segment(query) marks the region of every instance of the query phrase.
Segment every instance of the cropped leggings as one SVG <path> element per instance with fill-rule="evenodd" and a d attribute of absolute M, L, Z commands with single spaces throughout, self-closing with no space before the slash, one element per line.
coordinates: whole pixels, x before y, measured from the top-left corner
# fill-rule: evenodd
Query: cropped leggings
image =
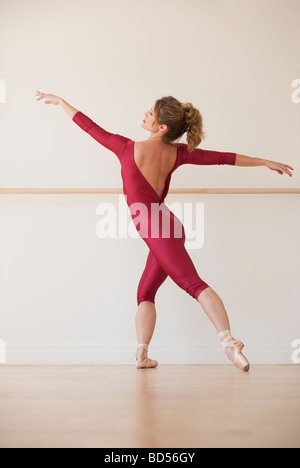
<path fill-rule="evenodd" d="M 200 278 L 192 261 L 185 247 L 185 231 L 182 223 L 164 203 L 161 205 L 162 213 L 162 220 L 157 232 L 158 237 L 153 237 L 150 235 L 146 237 L 141 236 L 149 248 L 149 253 L 147 258 L 146 265 L 140 280 L 137 291 L 137 300 L 138 306 L 142 301 L 147 301 L 155 303 L 155 296 L 159 288 L 168 276 L 181 288 L 191 296 L 197 300 L 201 292 L 210 286 Z M 170 217 L 170 227 L 168 236 L 162 236 L 166 231 L 163 226 L 163 218 Z M 177 232 L 181 233 L 180 238 Z"/>

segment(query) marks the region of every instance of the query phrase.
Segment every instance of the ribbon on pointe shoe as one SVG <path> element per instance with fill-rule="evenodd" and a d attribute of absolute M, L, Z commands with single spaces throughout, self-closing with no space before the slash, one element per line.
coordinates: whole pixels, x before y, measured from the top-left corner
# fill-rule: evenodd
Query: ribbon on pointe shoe
<path fill-rule="evenodd" d="M 137 359 L 137 355 L 136 357 L 136 361 L 138 369 L 139 368 L 152 367 L 156 367 L 158 364 L 158 362 L 147 357 L 147 356 L 143 358 Z M 137 345 L 137 350 L 141 347 L 148 351 L 148 344 L 145 344 L 141 343 Z"/>
<path fill-rule="evenodd" d="M 143 343 L 137 345 L 137 349 L 140 347 L 142 347 L 147 350 L 148 350 L 148 344 L 141 344 Z"/>
<path fill-rule="evenodd" d="M 244 371 L 249 371 L 250 365 L 248 361 L 245 357 L 241 352 L 245 345 L 240 341 L 234 339 L 231 335 L 230 330 L 225 330 L 219 333 L 220 339 L 224 338 L 221 343 L 226 354 L 228 358 L 232 361 L 235 366 Z M 231 352 L 227 348 L 234 348 Z"/>
<path fill-rule="evenodd" d="M 238 351 L 236 352 L 241 352 L 244 347 L 244 344 L 240 341 L 233 338 L 229 330 L 223 330 L 225 331 L 219 333 L 220 339 L 224 337 L 225 338 L 221 341 L 221 345 L 222 344 L 224 351 L 226 347 L 232 347 L 236 349 Z"/>

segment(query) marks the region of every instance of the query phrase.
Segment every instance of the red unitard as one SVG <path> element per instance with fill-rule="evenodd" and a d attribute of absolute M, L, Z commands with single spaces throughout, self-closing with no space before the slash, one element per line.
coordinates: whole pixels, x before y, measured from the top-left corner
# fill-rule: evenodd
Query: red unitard
<path fill-rule="evenodd" d="M 163 196 L 160 197 L 141 172 L 134 159 L 134 141 L 121 135 L 110 133 L 98 125 L 79 110 L 73 117 L 73 121 L 83 130 L 102 145 L 117 155 L 121 165 L 121 174 L 123 182 L 123 191 L 135 226 L 140 235 L 149 247 L 149 252 L 145 267 L 137 289 L 137 305 L 146 300 L 155 303 L 155 296 L 159 288 L 168 276 L 181 288 L 197 300 L 201 292 L 210 286 L 200 278 L 192 261 L 185 247 L 185 232 L 182 223 L 169 209 L 165 204 L 164 200 L 168 192 L 172 173 L 180 166 L 184 164 L 209 165 L 235 165 L 237 153 L 206 150 L 198 148 L 189 153 L 185 143 L 177 143 L 177 154 L 176 161 L 166 180 Z"/>

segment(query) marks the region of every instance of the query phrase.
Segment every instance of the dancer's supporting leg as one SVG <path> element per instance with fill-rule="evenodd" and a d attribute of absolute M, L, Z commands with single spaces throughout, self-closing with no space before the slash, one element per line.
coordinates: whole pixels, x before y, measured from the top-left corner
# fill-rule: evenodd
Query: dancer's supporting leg
<path fill-rule="evenodd" d="M 166 279 L 168 275 L 162 268 L 150 250 L 149 249 L 146 265 L 138 286 L 137 295 L 138 308 L 135 321 L 138 345 L 136 354 L 137 368 L 150 367 L 156 367 L 158 362 L 147 357 L 148 346 L 152 338 L 156 321 L 155 295 L 160 286 Z"/>
<path fill-rule="evenodd" d="M 139 304 L 138 309 L 136 316 L 136 330 L 138 343 L 136 353 L 136 364 L 138 368 L 152 367 L 156 367 L 159 363 L 155 360 L 151 359 L 147 357 L 148 347 L 152 337 L 154 331 L 156 320 L 156 310 L 154 302 L 144 301 Z"/>

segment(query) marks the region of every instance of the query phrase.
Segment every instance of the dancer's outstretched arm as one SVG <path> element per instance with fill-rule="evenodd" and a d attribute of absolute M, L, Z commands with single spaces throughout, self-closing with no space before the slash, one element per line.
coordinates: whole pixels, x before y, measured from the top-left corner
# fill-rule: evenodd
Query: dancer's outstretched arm
<path fill-rule="evenodd" d="M 273 161 L 265 159 L 246 156 L 245 155 L 237 154 L 236 156 L 236 160 L 235 165 L 238 166 L 265 166 L 269 168 L 270 170 L 274 170 L 278 172 L 279 174 L 283 175 L 283 173 L 287 173 L 290 177 L 292 177 L 292 173 L 291 173 L 290 169 L 293 170 L 294 168 L 286 164 Z"/>
<path fill-rule="evenodd" d="M 63 109 L 72 120 L 73 116 L 79 111 L 73 107 L 65 101 L 62 98 L 55 95 L 46 93 L 42 93 L 38 91 L 36 91 L 36 95 L 38 96 L 36 100 L 45 99 L 43 98 L 47 99 L 44 104 L 62 105 L 61 106 Z"/>
<path fill-rule="evenodd" d="M 86 115 L 73 107 L 61 98 L 52 94 L 37 92 L 36 93 L 38 97 L 37 100 L 45 98 L 46 99 L 45 104 L 61 105 L 61 106 L 71 119 L 83 130 L 87 133 L 99 143 L 116 154 L 121 163 L 122 159 L 122 155 L 128 141 L 127 137 L 107 131 L 102 127 L 96 123 Z"/>
<path fill-rule="evenodd" d="M 186 143 L 180 143 L 181 151 L 181 159 L 180 164 L 213 165 L 223 165 L 246 166 L 265 166 L 272 170 L 276 171 L 280 174 L 287 173 L 291 178 L 292 174 L 290 170 L 294 168 L 286 164 L 273 161 L 261 158 L 247 156 L 231 152 L 224 152 L 199 148 L 195 148 L 192 152 L 189 152 Z"/>

